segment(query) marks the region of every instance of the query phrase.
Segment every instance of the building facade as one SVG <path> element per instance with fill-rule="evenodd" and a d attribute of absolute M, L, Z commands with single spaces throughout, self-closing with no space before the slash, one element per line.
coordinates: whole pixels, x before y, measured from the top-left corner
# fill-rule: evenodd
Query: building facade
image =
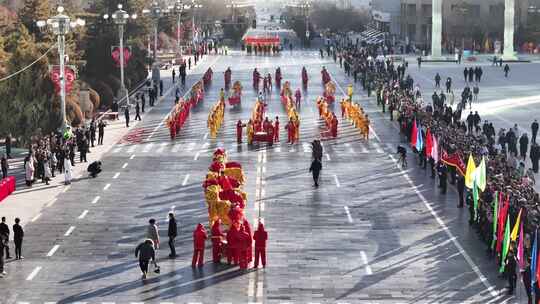
<path fill-rule="evenodd" d="M 502 44 L 504 33 L 504 0 L 444 0 L 443 5 L 443 49 L 450 52 L 457 48 L 490 52 Z M 432 9 L 432 0 L 401 0 L 400 7 L 401 16 L 400 21 L 400 38 L 407 43 L 414 45 L 423 49 L 429 49 L 431 41 Z M 516 16 L 516 31 L 527 24 L 528 10 L 531 2 L 540 2 L 539 0 L 516 0 L 515 12 Z"/>
<path fill-rule="evenodd" d="M 398 37 L 400 33 L 400 24 L 401 8 L 399 0 L 371 0 L 371 14 L 373 22 L 375 28 L 383 32 L 389 33 L 390 38 L 394 36 Z"/>

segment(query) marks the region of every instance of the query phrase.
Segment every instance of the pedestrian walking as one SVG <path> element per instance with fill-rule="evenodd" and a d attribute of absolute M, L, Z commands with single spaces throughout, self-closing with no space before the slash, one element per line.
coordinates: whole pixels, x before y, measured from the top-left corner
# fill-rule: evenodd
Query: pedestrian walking
<path fill-rule="evenodd" d="M 8 159 L 11 158 L 11 148 L 12 140 L 11 133 L 10 133 L 6 136 L 5 141 L 5 146 L 6 154 Z"/>
<path fill-rule="evenodd" d="M 45 157 L 43 164 L 44 169 L 43 180 L 47 186 L 48 184 L 49 186 L 49 181 L 51 180 L 52 176 L 50 160 L 50 157 L 48 156 Z M 85 159 L 86 161 L 86 157 L 85 155 Z"/>
<path fill-rule="evenodd" d="M 148 275 L 149 264 L 152 259 L 157 270 L 158 268 L 155 258 L 155 253 L 154 244 L 151 239 L 147 239 L 137 246 L 135 250 L 135 257 L 139 259 L 139 263 L 140 269 L 142 273 L 142 279 L 146 279 Z"/>
<path fill-rule="evenodd" d="M 136 102 L 135 109 L 136 114 L 135 119 L 136 120 L 137 120 L 141 121 L 140 112 L 140 107 L 139 102 Z"/>
<path fill-rule="evenodd" d="M 449 93 L 451 92 L 452 83 L 452 79 L 451 77 L 447 77 L 445 85 L 446 85 L 446 92 Z"/>
<path fill-rule="evenodd" d="M 156 224 L 156 220 L 152 218 L 149 220 L 149 224 L 147 228 L 146 238 L 150 239 L 153 243 L 156 250 L 159 249 L 160 240 L 158 231 L 159 231 L 158 227 Z"/>
<path fill-rule="evenodd" d="M 94 147 L 94 145 L 96 138 L 96 122 L 94 118 L 93 118 L 90 124 L 90 139 L 91 147 Z"/>
<path fill-rule="evenodd" d="M 162 96 L 163 96 L 163 88 L 164 90 L 163 80 L 160 80 L 159 83 L 159 95 Z"/>
<path fill-rule="evenodd" d="M 35 170 L 34 163 L 33 159 L 31 155 L 27 155 L 25 158 L 24 162 L 25 174 L 26 185 L 30 187 L 32 186 L 34 179 L 34 172 Z"/>
<path fill-rule="evenodd" d="M 8 174 L 9 165 L 7 156 L 5 155 L 7 154 L 3 154 L 0 163 L 1 163 L 2 179 L 7 178 Z"/>
<path fill-rule="evenodd" d="M 24 236 L 24 232 L 22 227 L 20 224 L 20 220 L 19 218 L 15 218 L 15 223 L 13 226 L 14 241 L 15 247 L 15 259 L 18 260 L 25 259 L 22 255 L 22 244 Z"/>
<path fill-rule="evenodd" d="M 510 70 L 510 68 L 508 64 L 505 64 L 504 69 L 505 78 L 507 78 Z"/>
<path fill-rule="evenodd" d="M 441 75 L 440 77 L 439 73 L 436 73 L 434 80 L 435 78 L 435 86 L 436 88 L 440 88 Z"/>
<path fill-rule="evenodd" d="M 514 293 L 514 289 L 516 284 L 517 277 L 516 270 L 517 266 L 516 257 L 514 253 L 514 242 L 511 242 L 509 250 L 507 254 L 505 263 L 506 265 L 505 269 L 508 281 L 509 286 L 508 287 L 508 295 L 512 295 Z"/>
<path fill-rule="evenodd" d="M 1 219 L 0 226 L 0 235 L 3 236 L 4 240 L 5 240 L 4 245 L 5 255 L 6 259 L 11 259 L 10 253 L 9 250 L 9 239 L 10 231 L 9 227 L 6 222 L 6 217 L 2 217 Z"/>
<path fill-rule="evenodd" d="M 421 67 L 422 62 L 422 58 L 420 55 L 418 58 L 417 56 L 418 69 L 422 68 Z"/>
<path fill-rule="evenodd" d="M 457 207 L 459 208 L 463 208 L 464 204 L 464 200 L 465 184 L 465 177 L 460 174 L 456 174 L 457 176 L 457 181 L 458 199 L 458 203 Z"/>
<path fill-rule="evenodd" d="M 175 69 L 173 67 L 172 72 L 172 82 L 175 83 L 176 73 Z"/>
<path fill-rule="evenodd" d="M 467 67 L 465 67 L 463 71 L 464 79 L 465 82 L 467 82 L 467 81 L 469 77 L 468 78 L 469 74 L 469 71 Z"/>
<path fill-rule="evenodd" d="M 5 236 L 0 234 L 0 278 L 4 277 L 7 274 L 4 269 L 5 260 L 4 257 L 4 249 L 7 243 Z"/>
<path fill-rule="evenodd" d="M 534 142 L 531 147 L 531 149 L 529 155 L 530 159 L 531 159 L 533 171 L 534 173 L 538 173 L 538 169 L 539 164 L 538 164 L 540 157 L 540 146 L 535 142 Z"/>
<path fill-rule="evenodd" d="M 129 106 L 126 106 L 124 110 L 124 114 L 125 118 L 126 127 L 129 128 L 130 115 L 129 110 Z"/>
<path fill-rule="evenodd" d="M 532 135 L 531 142 L 535 143 L 539 127 L 539 122 L 538 124 L 537 119 L 535 119 L 533 123 L 531 125 Z"/>
<path fill-rule="evenodd" d="M 520 150 L 520 156 L 523 161 L 525 161 L 529 143 L 529 139 L 528 138 L 527 133 L 523 133 L 519 140 Z"/>
<path fill-rule="evenodd" d="M 313 177 L 314 183 L 314 187 L 318 188 L 319 186 L 318 182 L 319 180 L 320 172 L 322 169 L 322 165 L 321 161 L 317 158 L 314 158 L 309 169 L 309 172 L 311 172 Z"/>
<path fill-rule="evenodd" d="M 177 236 L 177 223 L 175 217 L 173 213 L 169 213 L 168 234 L 169 241 L 168 242 L 171 251 L 169 255 L 170 258 L 175 258 L 176 256 L 175 244 L 174 243 Z"/>

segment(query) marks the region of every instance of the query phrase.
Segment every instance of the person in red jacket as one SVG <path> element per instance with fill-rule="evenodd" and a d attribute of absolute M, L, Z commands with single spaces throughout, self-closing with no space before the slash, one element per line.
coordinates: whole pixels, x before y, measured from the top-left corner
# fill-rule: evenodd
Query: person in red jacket
<path fill-rule="evenodd" d="M 238 262 L 237 250 L 238 246 L 237 241 L 237 237 L 238 231 L 235 225 L 231 225 L 231 226 L 226 236 L 228 246 L 227 249 L 227 262 L 229 265 L 232 263 L 236 265 Z"/>
<path fill-rule="evenodd" d="M 239 246 L 238 254 L 239 256 L 239 263 L 240 269 L 247 269 L 248 263 L 248 250 L 250 249 L 250 245 L 251 241 L 250 236 L 246 231 L 244 225 L 241 225 L 239 231 L 237 235 Z"/>
<path fill-rule="evenodd" d="M 331 134 L 333 138 L 335 138 L 337 137 L 338 127 L 338 120 L 335 114 L 336 113 L 332 113 L 333 116 L 331 122 Z"/>
<path fill-rule="evenodd" d="M 213 262 L 216 263 L 220 263 L 223 247 L 223 239 L 224 235 L 221 230 L 221 220 L 219 219 L 214 222 L 211 231 L 212 236 L 211 236 L 213 252 Z"/>
<path fill-rule="evenodd" d="M 253 259 L 253 251 L 252 253 L 253 240 L 252 238 L 253 236 L 251 227 L 248 221 L 244 217 L 243 226 L 247 234 L 248 233 L 249 235 L 249 239 L 247 240 L 248 244 L 248 246 L 246 250 L 246 255 L 248 265 Z"/>
<path fill-rule="evenodd" d="M 194 247 L 194 252 L 192 260 L 192 267 L 199 266 L 197 267 L 202 267 L 204 263 L 204 252 L 205 242 L 207 238 L 207 234 L 205 229 L 201 223 L 199 223 L 193 233 Z"/>
<path fill-rule="evenodd" d="M 255 232 L 253 236 L 253 238 L 255 241 L 255 257 L 254 268 L 258 268 L 259 260 L 260 257 L 261 261 L 264 269 L 266 265 L 266 242 L 268 238 L 268 235 L 264 228 L 264 224 L 261 222 L 259 222 L 258 228 Z"/>
<path fill-rule="evenodd" d="M 291 118 L 285 127 L 288 133 L 288 138 L 287 143 L 293 144 L 295 139 L 295 136 L 296 128 L 292 120 Z"/>
<path fill-rule="evenodd" d="M 241 122 L 243 121 L 239 120 L 238 121 L 236 126 L 237 136 L 237 143 L 242 143 L 242 129 L 247 126 Z"/>
<path fill-rule="evenodd" d="M 279 121 L 279 117 L 277 116 L 276 116 L 274 124 L 274 142 L 279 142 L 279 125 L 280 125 Z"/>

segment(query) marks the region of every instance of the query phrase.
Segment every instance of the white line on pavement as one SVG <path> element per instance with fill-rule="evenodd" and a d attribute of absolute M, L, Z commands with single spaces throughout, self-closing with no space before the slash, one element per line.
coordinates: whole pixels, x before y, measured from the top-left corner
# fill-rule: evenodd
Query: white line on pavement
<path fill-rule="evenodd" d="M 341 186 L 337 176 L 338 175 L 334 174 L 334 178 L 336 186 L 339 187 Z"/>
<path fill-rule="evenodd" d="M 250 298 L 255 296 L 255 282 L 252 277 L 251 275 L 248 280 L 249 280 L 248 285 L 248 292 L 247 294 Z"/>
<path fill-rule="evenodd" d="M 122 147 L 117 147 L 119 148 L 115 148 L 112 153 L 119 153 L 122 149 Z"/>
<path fill-rule="evenodd" d="M 173 147 L 172 151 L 173 153 L 177 153 L 180 149 L 181 148 L 181 144 L 175 144 Z"/>
<path fill-rule="evenodd" d="M 256 298 L 262 298 L 263 296 L 263 282 L 257 282 L 257 291 Z"/>
<path fill-rule="evenodd" d="M 327 160 L 330 161 L 331 159 L 328 153 L 325 154 Z"/>
<path fill-rule="evenodd" d="M 156 153 L 163 153 L 167 145 L 167 143 L 161 143 L 160 147 L 157 149 Z"/>
<path fill-rule="evenodd" d="M 70 189 L 71 185 L 67 185 L 67 187 L 66 185 L 62 191 L 64 193 L 68 191 Z"/>
<path fill-rule="evenodd" d="M 348 219 L 349 223 L 353 223 L 353 219 L 350 213 L 348 206 L 344 206 L 345 211 Z"/>
<path fill-rule="evenodd" d="M 65 236 L 67 237 L 68 236 L 74 231 L 75 227 L 76 226 L 70 226 L 69 228 L 64 235 Z"/>
<path fill-rule="evenodd" d="M 100 196 L 97 196 L 92 200 L 91 204 L 95 204 L 100 200 Z"/>
<path fill-rule="evenodd" d="M 53 256 L 56 251 L 57 251 L 60 246 L 61 245 L 54 245 L 51 250 L 47 253 L 47 257 L 49 257 Z"/>
<path fill-rule="evenodd" d="M 46 204 L 45 207 L 51 207 L 57 200 L 57 198 L 55 198 L 53 199 Z"/>
<path fill-rule="evenodd" d="M 197 143 L 192 142 L 190 144 L 189 142 L 188 149 L 187 147 L 186 151 L 192 151 L 194 148 L 196 144 Z"/>
<path fill-rule="evenodd" d="M 132 156 L 131 154 L 130 160 L 131 160 L 135 158 L 135 154 L 133 154 Z"/>
<path fill-rule="evenodd" d="M 128 165 L 128 163 L 124 163 L 122 166 L 122 169 L 125 169 Z"/>
<path fill-rule="evenodd" d="M 190 176 L 190 174 L 186 174 L 186 175 L 182 183 L 182 186 L 185 186 L 186 185 L 188 180 Z"/>
<path fill-rule="evenodd" d="M 148 153 L 151 149 L 154 144 L 152 143 L 148 143 L 143 150 L 144 153 Z"/>
<path fill-rule="evenodd" d="M 42 214 L 40 213 L 38 213 L 35 217 L 31 219 L 31 222 L 35 222 L 36 221 L 40 218 Z"/>
<path fill-rule="evenodd" d="M 478 266 L 474 262 L 457 239 L 444 222 L 438 215 L 431 205 L 420 191 L 416 187 L 414 190 L 417 195 L 435 219 L 446 234 L 456 247 L 461 255 L 462 255 L 471 268 L 476 274 L 487 289 L 493 297 L 499 296 L 497 292 L 480 270 Z M 412 188 L 415 186 L 412 180 L 406 172 L 402 168 L 398 167 L 401 172 Z M 398 160 L 390 153 L 390 157 L 397 166 Z"/>
<path fill-rule="evenodd" d="M 206 132 L 203 138 L 205 141 L 208 137 L 209 134 L 210 133 Z"/>
<path fill-rule="evenodd" d="M 362 261 L 365 267 L 366 274 L 368 275 L 372 275 L 373 273 L 371 268 L 368 262 L 367 256 L 365 252 L 363 251 L 360 252 L 360 253 Z"/>
<path fill-rule="evenodd" d="M 113 177 L 113 179 L 117 179 L 119 177 L 120 173 L 121 172 L 119 172 L 115 173 L 115 175 Z"/>
<path fill-rule="evenodd" d="M 38 267 L 35 267 L 33 271 L 30 273 L 26 279 L 28 281 L 34 280 L 33 279 L 39 272 L 42 268 L 41 266 L 36 266 Z"/>
<path fill-rule="evenodd" d="M 196 153 L 194 157 L 194 160 L 198 160 L 199 157 L 201 153 L 200 151 Z"/>
<path fill-rule="evenodd" d="M 132 145 L 131 147 L 127 149 L 128 154 L 129 153 L 133 153 L 135 151 L 136 147 L 136 145 Z"/>
<path fill-rule="evenodd" d="M 84 219 L 88 213 L 90 211 L 88 210 L 84 210 L 78 218 L 79 219 Z"/>
<path fill-rule="evenodd" d="M 372 142 L 372 144 L 373 144 L 375 148 L 377 153 L 384 153 L 384 151 L 381 147 L 377 142 Z"/>
<path fill-rule="evenodd" d="M 263 157 L 262 153 L 259 153 L 258 156 L 258 163 L 261 163 L 262 161 L 262 157 Z"/>
<path fill-rule="evenodd" d="M 105 185 L 103 189 L 103 191 L 105 191 L 109 189 L 111 185 L 110 183 L 109 183 Z"/>

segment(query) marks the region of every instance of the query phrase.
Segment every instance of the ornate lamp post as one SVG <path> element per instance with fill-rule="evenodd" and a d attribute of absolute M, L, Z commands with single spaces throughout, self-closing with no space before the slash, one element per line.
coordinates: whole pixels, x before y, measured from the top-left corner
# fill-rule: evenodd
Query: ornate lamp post
<path fill-rule="evenodd" d="M 118 4 L 118 10 L 111 15 L 105 14 L 103 17 L 105 20 L 112 19 L 117 26 L 118 24 L 119 32 L 120 61 L 121 90 L 121 94 L 125 94 L 125 96 L 128 108 L 130 104 L 129 99 L 129 94 L 127 90 L 125 85 L 124 70 L 124 45 L 123 41 L 124 27 L 129 19 L 136 19 L 138 14 L 133 14 L 131 15 L 122 9 L 123 8 L 122 4 Z"/>
<path fill-rule="evenodd" d="M 195 20 L 196 10 L 201 8 L 204 6 L 200 4 L 199 4 L 197 0 L 192 0 L 192 3 L 190 7 L 192 10 L 192 42 L 194 46 L 195 44 L 195 33 L 196 27 L 195 25 L 196 19 Z"/>
<path fill-rule="evenodd" d="M 63 6 L 58 6 L 57 10 L 58 14 L 47 20 L 40 20 L 35 23 L 40 28 L 49 27 L 57 37 L 59 55 L 60 75 L 60 86 L 61 108 L 62 123 L 61 128 L 65 129 L 67 127 L 66 110 L 66 92 L 65 69 L 65 37 L 69 32 L 77 27 L 82 27 L 85 25 L 85 21 L 81 19 L 71 20 L 69 16 L 65 15 Z"/>
<path fill-rule="evenodd" d="M 175 4 L 171 6 L 169 6 L 169 11 L 174 12 L 177 16 L 177 54 L 178 52 L 181 56 L 182 55 L 180 39 L 180 30 L 182 14 L 183 14 L 185 9 L 189 8 L 189 6 L 185 6 L 182 0 L 176 0 Z"/>
<path fill-rule="evenodd" d="M 311 1 L 309 0 L 304 0 L 300 5 L 300 6 L 302 9 L 305 17 L 306 37 L 306 48 L 309 44 L 309 39 L 310 35 L 309 26 L 309 11 L 311 7 Z"/>
<path fill-rule="evenodd" d="M 158 2 L 154 1 L 149 9 L 143 9 L 142 13 L 149 16 L 153 20 L 154 26 L 154 44 L 153 61 L 152 74 L 152 78 L 154 82 L 158 83 L 160 79 L 160 72 L 159 67 L 156 60 L 157 59 L 158 29 L 159 19 L 168 13 L 168 9 L 162 9 Z"/>

